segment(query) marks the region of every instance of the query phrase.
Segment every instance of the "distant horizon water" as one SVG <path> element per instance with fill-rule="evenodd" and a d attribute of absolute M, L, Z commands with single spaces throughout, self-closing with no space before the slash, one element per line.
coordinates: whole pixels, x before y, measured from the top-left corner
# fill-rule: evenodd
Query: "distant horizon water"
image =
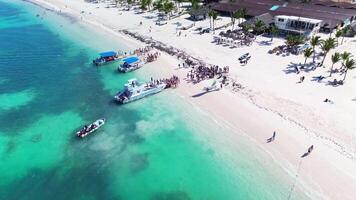
<path fill-rule="evenodd" d="M 0 0 L 0 199 L 13 200 L 63 199 L 104 200 L 116 199 L 131 200 L 246 200 L 253 199 L 278 200 L 287 199 L 293 181 L 285 181 L 286 173 L 280 172 L 277 165 L 264 163 L 268 157 L 260 148 L 251 147 L 252 142 L 243 137 L 233 146 L 218 147 L 225 138 L 218 138 L 219 133 L 232 131 L 216 123 L 205 114 L 194 108 L 171 90 L 121 107 L 113 102 L 113 96 L 129 78 L 136 77 L 141 80 L 149 80 L 141 74 L 153 75 L 149 70 L 142 68 L 140 73 L 118 74 L 114 64 L 96 68 L 90 62 L 100 51 L 115 50 L 130 51 L 130 45 L 124 41 L 113 40 L 111 36 L 81 24 L 76 18 L 62 16 L 27 2 L 18 0 L 10 1 Z M 108 120 L 103 128 L 82 140 L 75 137 L 75 133 L 80 127 L 104 116 Z M 305 194 L 294 192 L 291 199 L 308 199 Z"/>

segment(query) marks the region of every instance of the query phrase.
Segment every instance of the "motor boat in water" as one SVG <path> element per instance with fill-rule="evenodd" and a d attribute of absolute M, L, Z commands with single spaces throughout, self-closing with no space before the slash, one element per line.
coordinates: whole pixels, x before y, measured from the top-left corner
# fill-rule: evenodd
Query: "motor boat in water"
<path fill-rule="evenodd" d="M 157 81 L 153 81 L 145 83 L 140 83 L 135 79 L 130 79 L 124 86 L 123 90 L 119 92 L 115 95 L 115 100 L 121 104 L 125 104 L 145 97 L 151 95 L 156 94 L 162 91 L 166 88 L 167 84 L 164 82 Z"/>
<path fill-rule="evenodd" d="M 123 63 L 118 67 L 118 71 L 123 73 L 130 72 L 136 70 L 140 68 L 144 65 L 144 63 L 139 57 L 135 56 L 130 56 L 132 57 L 129 57 L 122 59 Z"/>
<path fill-rule="evenodd" d="M 89 125 L 85 125 L 82 129 L 77 132 L 76 134 L 78 137 L 83 138 L 90 134 L 91 133 L 97 130 L 105 124 L 105 119 L 103 118 L 101 119 L 99 119 Z"/>
<path fill-rule="evenodd" d="M 107 52 L 103 52 L 99 54 L 99 57 L 94 60 L 93 59 L 93 64 L 97 66 L 113 62 L 118 61 L 120 58 L 117 52 L 113 51 L 109 51 Z"/>

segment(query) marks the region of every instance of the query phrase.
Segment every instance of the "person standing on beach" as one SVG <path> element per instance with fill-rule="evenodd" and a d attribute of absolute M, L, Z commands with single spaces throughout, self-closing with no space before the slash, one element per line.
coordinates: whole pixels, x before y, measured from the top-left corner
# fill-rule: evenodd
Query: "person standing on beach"
<path fill-rule="evenodd" d="M 274 130 L 272 137 L 271 137 L 267 139 L 267 143 L 269 143 L 275 140 L 276 133 Z"/>

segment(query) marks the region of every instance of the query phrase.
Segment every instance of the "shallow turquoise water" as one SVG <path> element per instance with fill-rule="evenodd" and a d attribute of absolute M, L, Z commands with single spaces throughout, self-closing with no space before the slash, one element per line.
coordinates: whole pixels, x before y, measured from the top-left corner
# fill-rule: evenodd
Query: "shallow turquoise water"
<path fill-rule="evenodd" d="M 123 75 L 116 73 L 114 65 L 95 68 L 89 63 L 97 52 L 114 49 L 129 50 L 125 44 L 112 42 L 109 36 L 102 33 L 92 32 L 78 23 L 76 19 L 60 16 L 25 2 L 0 0 L 0 173 L 0 199 L 127 199 L 132 200 L 155 199 L 159 200 L 194 199 L 286 199 L 290 186 L 271 173 L 266 172 L 258 151 L 248 151 L 248 140 L 242 138 L 234 155 L 238 158 L 239 164 L 232 167 L 226 163 L 217 149 L 213 149 L 206 140 L 199 138 L 201 132 L 217 133 L 228 130 L 217 125 L 204 115 L 192 109 L 171 90 L 152 97 L 120 107 L 112 101 L 112 97 L 126 80 L 138 75 L 133 73 Z M 83 140 L 79 140 L 73 135 L 82 125 L 101 117 L 106 117 L 108 121 L 103 129 Z M 297 193 L 294 199 L 302 199 Z"/>

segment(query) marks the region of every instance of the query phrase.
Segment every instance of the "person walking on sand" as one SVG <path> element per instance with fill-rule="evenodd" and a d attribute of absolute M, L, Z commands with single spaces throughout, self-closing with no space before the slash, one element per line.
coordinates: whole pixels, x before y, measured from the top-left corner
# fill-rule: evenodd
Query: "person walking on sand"
<path fill-rule="evenodd" d="M 312 145 L 308 148 L 307 152 L 304 153 L 301 157 L 303 158 L 307 156 L 309 156 L 309 155 L 313 150 L 314 146 Z"/>
<path fill-rule="evenodd" d="M 271 137 L 267 139 L 267 143 L 269 143 L 275 140 L 276 133 L 274 130 L 272 137 Z"/>
<path fill-rule="evenodd" d="M 300 81 L 296 83 L 302 83 L 304 81 L 305 77 L 303 75 L 301 78 L 300 76 Z"/>

